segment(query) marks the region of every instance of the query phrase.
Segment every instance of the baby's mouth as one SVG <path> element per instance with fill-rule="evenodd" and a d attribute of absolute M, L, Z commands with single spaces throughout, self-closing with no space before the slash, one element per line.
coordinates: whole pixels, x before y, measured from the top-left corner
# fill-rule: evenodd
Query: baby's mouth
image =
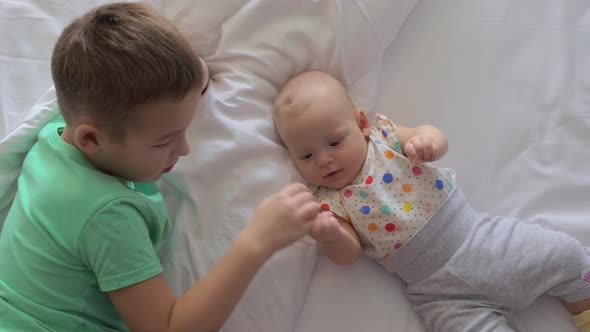
<path fill-rule="evenodd" d="M 338 173 L 342 171 L 342 169 L 340 169 L 329 173 L 324 176 L 325 178 L 329 178 L 334 176 L 338 174 Z"/>

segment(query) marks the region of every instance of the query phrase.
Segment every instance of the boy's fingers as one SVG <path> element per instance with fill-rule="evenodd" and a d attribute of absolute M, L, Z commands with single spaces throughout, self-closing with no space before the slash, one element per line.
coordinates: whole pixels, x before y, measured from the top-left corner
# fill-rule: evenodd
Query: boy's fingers
<path fill-rule="evenodd" d="M 289 196 L 292 196 L 300 192 L 302 192 L 309 191 L 307 187 L 304 185 L 300 183 L 291 183 L 282 189 L 281 192 Z"/>
<path fill-rule="evenodd" d="M 321 208 L 319 204 L 314 201 L 310 201 L 305 203 L 304 204 L 300 209 L 300 215 L 304 220 L 305 221 L 312 221 L 316 219 L 321 210 Z"/>
<path fill-rule="evenodd" d="M 291 196 L 292 202 L 294 202 L 296 206 L 299 206 L 306 203 L 307 202 L 314 201 L 314 198 L 312 194 L 308 191 L 300 191 L 302 192 L 297 192 Z"/>

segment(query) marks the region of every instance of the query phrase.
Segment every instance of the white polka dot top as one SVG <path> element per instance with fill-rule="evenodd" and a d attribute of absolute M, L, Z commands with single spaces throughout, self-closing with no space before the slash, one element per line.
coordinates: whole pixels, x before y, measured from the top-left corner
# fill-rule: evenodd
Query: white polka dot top
<path fill-rule="evenodd" d="M 396 128 L 393 122 L 381 115 L 377 115 L 377 127 L 372 129 L 368 145 L 368 153 L 363 167 L 353 183 L 339 190 L 335 190 L 321 187 L 314 190 L 314 195 L 321 204 L 323 209 L 328 209 L 350 222 L 360 237 L 364 253 L 375 260 L 385 259 L 407 242 L 425 225 L 442 205 L 455 185 L 455 172 L 451 169 L 434 167 L 429 164 L 415 165 L 403 155 Z"/>

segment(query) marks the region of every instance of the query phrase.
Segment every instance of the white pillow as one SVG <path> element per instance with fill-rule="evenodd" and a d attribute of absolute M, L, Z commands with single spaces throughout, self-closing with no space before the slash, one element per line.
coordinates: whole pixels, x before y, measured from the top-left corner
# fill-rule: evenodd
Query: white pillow
<path fill-rule="evenodd" d="M 301 71 L 312 69 L 324 70 L 345 82 L 357 104 L 370 110 L 374 104 L 380 81 L 382 54 L 395 37 L 403 21 L 417 0 L 375 1 L 329 0 L 319 1 L 267 0 L 256 1 L 212 1 L 195 2 L 168 1 L 162 9 L 188 36 L 209 64 L 212 80 L 189 132 L 192 151 L 161 184 L 174 224 L 172 238 L 162 257 L 167 275 L 177 294 L 181 294 L 208 271 L 220 257 L 230 242 L 247 222 L 258 202 L 290 181 L 299 179 L 276 135 L 272 122 L 271 103 L 279 88 L 288 78 Z M 278 253 L 261 270 L 224 328 L 226 332 L 292 331 L 305 297 L 316 259 L 316 251 L 313 241 L 306 239 Z"/>

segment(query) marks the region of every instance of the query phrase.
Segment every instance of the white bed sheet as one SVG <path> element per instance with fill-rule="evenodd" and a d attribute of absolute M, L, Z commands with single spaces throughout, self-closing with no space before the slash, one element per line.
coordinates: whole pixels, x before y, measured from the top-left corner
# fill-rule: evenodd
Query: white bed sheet
<path fill-rule="evenodd" d="M 590 189 L 590 159 L 588 155 L 590 139 L 590 5 L 587 1 L 493 0 L 422 0 L 405 23 L 399 36 L 387 52 L 377 110 L 402 124 L 412 125 L 430 123 L 440 126 L 449 136 L 449 154 L 437 164 L 456 169 L 458 183 L 478 210 L 514 216 L 570 233 L 585 245 L 590 245 L 589 205 Z M 399 280 L 392 280 L 365 260 L 349 268 L 338 267 L 320 257 L 308 293 L 307 301 L 297 331 L 302 332 L 330 331 L 349 332 L 362 330 L 378 332 L 403 331 L 423 331 L 423 327 L 401 294 L 403 288 Z M 520 331 L 575 331 L 569 316 L 555 299 L 543 296 L 530 308 L 514 315 L 515 326 Z"/>
<path fill-rule="evenodd" d="M 584 0 L 422 0 L 404 25 L 400 36 L 388 51 L 378 96 L 376 109 L 407 125 L 429 122 L 437 125 L 449 134 L 452 149 L 441 164 L 457 169 L 459 183 L 478 209 L 513 215 L 569 232 L 586 244 L 590 244 L 590 229 L 586 222 L 589 210 L 583 197 L 590 197 L 590 162 L 586 155 L 590 123 L 588 110 L 590 7 Z M 311 276 L 305 272 L 287 280 L 268 278 L 255 284 L 249 292 L 265 297 L 265 302 L 246 301 L 250 306 L 240 311 L 225 331 L 286 331 L 299 314 L 296 332 L 333 331 L 422 331 L 421 323 L 407 303 L 399 281 L 385 274 L 371 262 L 363 260 L 351 267 L 336 267 L 321 256 Z M 92 5 L 107 2 L 98 0 L 86 1 L 12 1 L 0 0 L 0 138 L 21 123 L 28 110 L 51 84 L 48 61 L 53 42 L 67 21 Z M 232 41 L 218 34 L 214 23 L 231 18 L 245 1 L 199 1 L 200 6 L 212 8 L 214 4 L 223 9 L 208 16 L 209 21 L 200 22 L 182 9 L 192 2 L 178 0 L 173 2 L 151 1 L 180 22 L 184 32 L 212 25 L 209 38 L 195 34 L 205 55 L 214 58 L 217 43 Z M 518 314 L 515 319 L 520 331 L 571 331 L 570 318 L 555 300 L 544 297 L 530 309 Z M 265 270 L 267 274 L 278 276 L 297 272 L 295 267 L 312 268 L 316 256 L 310 241 L 302 241 L 293 250 L 281 252 Z M 37 107 L 28 113 L 39 113 L 20 129 L 32 131 L 52 115 L 47 107 Z M 353 94 L 360 103 L 371 108 L 373 96 L 366 89 L 372 85 L 361 80 Z M 211 124 L 233 122 L 232 111 L 203 119 Z M 193 270 L 195 262 L 184 261 L 175 272 L 191 276 L 205 272 Z M 221 233 L 217 245 L 222 246 L 237 229 L 204 230 Z M 268 180 L 268 176 L 291 177 L 293 172 L 269 173 L 267 168 L 257 175 Z M 267 160 L 274 168 L 289 167 L 284 155 L 281 160 Z M 268 130 L 267 118 L 248 127 L 253 130 Z M 233 218 L 244 218 L 253 206 L 244 206 L 243 211 L 234 211 Z M 186 178 L 172 174 L 168 179 L 174 187 Z M 202 266 L 207 266 L 220 252 L 212 249 Z M 273 329 L 255 323 L 268 315 Z M 240 191 L 256 190 L 255 184 L 243 182 Z M 366 0 L 365 5 L 388 4 L 388 0 Z M 187 259 L 203 259 L 196 254 L 187 246 Z M 412 1 L 399 1 L 400 12 L 412 5 Z M 293 303 L 306 300 L 301 315 Z M 181 174 L 191 174 L 189 164 L 181 165 Z M 395 29 L 396 25 L 376 27 L 380 32 Z M 218 69 L 223 69 L 223 61 L 235 61 L 231 56 L 217 62 Z M 176 214 L 181 215 L 195 209 L 191 204 Z M 351 34 L 363 22 L 349 23 Z M 0 177 L 6 176 L 7 164 L 2 164 Z M 254 138 L 242 132 L 236 139 Z M 278 305 L 272 310 L 266 311 L 274 300 Z M 268 144 L 264 137 L 258 137 L 260 144 Z M 228 193 L 236 195 L 229 182 Z M 232 80 L 233 75 L 217 77 Z M 265 289 L 272 289 L 275 293 L 265 294 Z M 276 149 L 271 155 L 282 156 Z M 313 6 L 315 1 L 302 1 Z M 280 312 L 295 307 L 292 312 Z"/>

